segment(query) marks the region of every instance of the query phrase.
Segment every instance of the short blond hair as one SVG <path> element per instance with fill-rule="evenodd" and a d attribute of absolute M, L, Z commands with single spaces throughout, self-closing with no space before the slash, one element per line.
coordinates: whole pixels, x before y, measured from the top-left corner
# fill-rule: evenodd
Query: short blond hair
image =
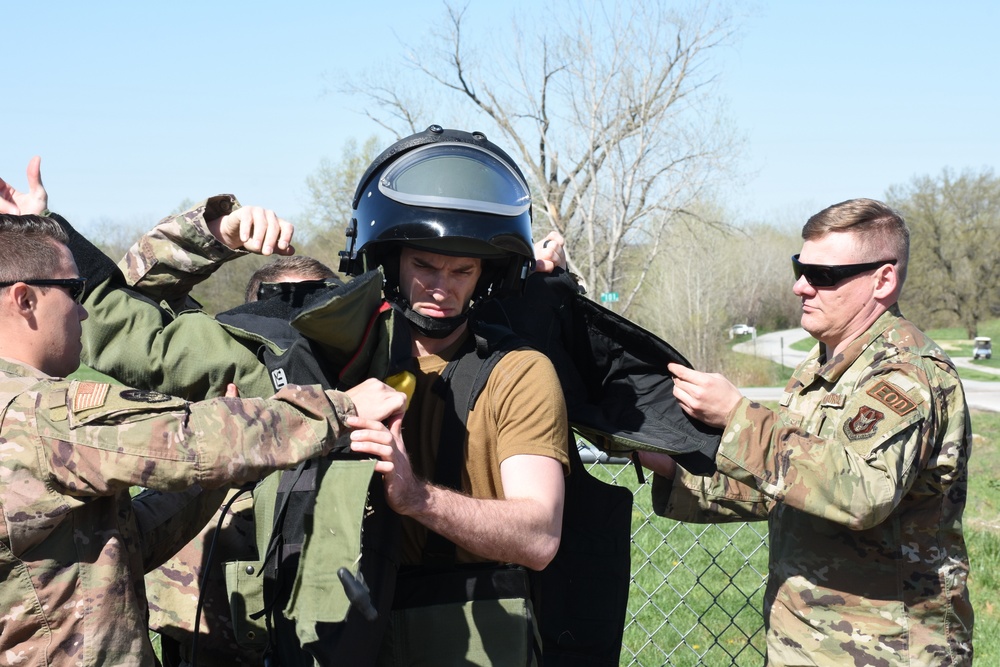
<path fill-rule="evenodd" d="M 885 259 L 895 259 L 901 285 L 905 278 L 908 264 L 910 240 L 909 229 L 901 215 L 884 203 L 876 200 L 860 198 L 849 200 L 835 204 L 811 216 L 802 228 L 802 240 L 814 240 L 831 233 L 852 233 L 857 240 L 863 256 L 859 260 L 873 262 Z"/>
<path fill-rule="evenodd" d="M 35 215 L 20 215 L 0 214 L 0 281 L 5 282 L 24 280 L 50 278 L 59 267 L 62 258 L 59 252 L 59 245 L 67 246 L 69 242 L 68 234 L 58 222 L 51 218 Z"/>

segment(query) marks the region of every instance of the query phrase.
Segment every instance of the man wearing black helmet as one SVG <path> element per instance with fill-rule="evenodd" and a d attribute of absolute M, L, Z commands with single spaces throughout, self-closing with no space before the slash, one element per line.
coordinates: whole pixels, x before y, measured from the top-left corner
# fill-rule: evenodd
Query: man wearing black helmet
<path fill-rule="evenodd" d="M 385 277 L 384 293 L 393 310 L 393 340 L 399 370 L 415 375 L 415 390 L 405 417 L 382 423 L 370 420 L 353 420 L 352 449 L 378 457 L 389 505 L 403 516 L 404 542 L 391 619 L 382 647 L 379 665 L 440 664 L 524 665 L 538 662 L 526 568 L 541 570 L 553 559 L 559 546 L 566 471 L 569 465 L 566 409 L 556 372 L 544 354 L 526 348 L 502 328 L 483 325 L 477 318 L 477 306 L 485 300 L 519 292 L 532 263 L 530 195 L 519 170 L 510 158 L 483 136 L 433 127 L 398 143 L 377 158 L 359 184 L 342 270 L 354 276 L 379 266 Z M 471 389 L 463 383 L 465 376 L 478 379 Z"/>

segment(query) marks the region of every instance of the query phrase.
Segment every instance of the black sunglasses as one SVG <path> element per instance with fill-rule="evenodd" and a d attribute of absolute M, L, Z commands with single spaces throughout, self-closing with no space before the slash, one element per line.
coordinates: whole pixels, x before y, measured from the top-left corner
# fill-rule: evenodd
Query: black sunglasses
<path fill-rule="evenodd" d="M 81 303 L 86 289 L 86 279 L 82 278 L 70 278 L 68 279 L 34 279 L 0 282 L 0 287 L 9 287 L 19 283 L 35 286 L 53 286 L 66 288 L 71 298 L 78 303 Z"/>
<path fill-rule="evenodd" d="M 812 287 L 831 287 L 848 278 L 880 267 L 885 264 L 896 265 L 897 259 L 890 259 L 865 263 L 842 265 L 829 265 L 807 264 L 799 262 L 799 253 L 792 256 L 793 271 L 796 280 L 803 276 Z"/>

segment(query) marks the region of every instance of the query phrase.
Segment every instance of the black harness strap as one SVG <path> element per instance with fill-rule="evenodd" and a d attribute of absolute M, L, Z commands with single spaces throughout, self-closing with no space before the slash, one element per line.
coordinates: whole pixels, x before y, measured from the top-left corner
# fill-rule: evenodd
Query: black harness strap
<path fill-rule="evenodd" d="M 527 345 L 507 328 L 474 324 L 473 333 L 462 346 L 454 359 L 448 363 L 432 390 L 445 401 L 445 406 L 432 483 L 456 490 L 462 489 L 462 471 L 466 457 L 467 418 L 483 390 L 493 370 L 506 353 Z M 428 531 L 422 559 L 423 565 L 442 566 L 455 564 L 456 548 L 454 543 L 434 531 Z"/>

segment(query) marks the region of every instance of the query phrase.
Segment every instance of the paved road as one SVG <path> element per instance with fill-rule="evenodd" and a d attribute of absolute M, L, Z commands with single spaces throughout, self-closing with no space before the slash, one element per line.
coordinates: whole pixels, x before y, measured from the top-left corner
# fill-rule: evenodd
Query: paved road
<path fill-rule="evenodd" d="M 734 345 L 734 351 L 768 358 L 777 363 L 793 368 L 806 358 L 808 353 L 790 349 L 792 344 L 809 336 L 803 329 L 799 328 L 758 335 L 756 339 Z M 1000 381 L 963 380 L 969 406 L 974 409 L 1000 412 Z M 781 395 L 783 387 L 753 387 L 740 389 L 750 399 L 777 401 Z M 956 366 L 971 368 L 982 372 L 1000 375 L 1000 369 L 993 369 L 974 364 L 970 358 L 954 358 Z"/>

